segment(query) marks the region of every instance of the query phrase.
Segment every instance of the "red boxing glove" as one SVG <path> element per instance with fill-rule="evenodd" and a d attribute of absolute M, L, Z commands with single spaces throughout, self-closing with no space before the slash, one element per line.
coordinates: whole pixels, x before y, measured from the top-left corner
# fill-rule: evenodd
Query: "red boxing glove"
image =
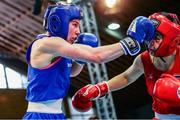
<path fill-rule="evenodd" d="M 95 85 L 90 85 L 92 84 L 87 85 L 76 92 L 72 99 L 72 104 L 73 106 L 77 111 L 84 112 L 88 111 L 92 106 L 93 105 L 92 102 L 93 99 L 101 97 L 107 94 L 108 94 L 109 90 L 107 82 L 104 81 Z"/>
<path fill-rule="evenodd" d="M 180 80 L 179 80 L 173 76 L 168 74 L 162 74 L 161 78 L 156 81 L 153 92 L 154 97 L 160 100 L 161 101 L 166 103 L 171 106 L 180 106 Z"/>

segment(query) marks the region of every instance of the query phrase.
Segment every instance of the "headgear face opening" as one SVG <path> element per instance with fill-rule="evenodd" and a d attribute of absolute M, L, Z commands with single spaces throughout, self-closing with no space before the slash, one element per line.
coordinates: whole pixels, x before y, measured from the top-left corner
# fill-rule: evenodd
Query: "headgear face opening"
<path fill-rule="evenodd" d="M 153 51 L 153 55 L 157 57 L 163 57 L 171 55 L 175 50 L 177 47 L 177 46 L 180 42 L 180 25 L 176 22 L 172 21 L 167 17 L 164 15 L 160 13 L 154 13 L 153 15 L 149 16 L 150 20 L 152 20 L 153 23 L 156 28 L 156 32 L 161 34 L 162 40 L 161 44 L 160 45 L 157 50 Z M 167 15 L 172 15 L 176 16 L 177 22 L 178 20 L 178 19 L 176 15 L 174 14 L 167 13 Z"/>
<path fill-rule="evenodd" d="M 60 5 L 53 6 L 49 6 L 46 10 L 44 16 L 44 24 L 43 22 L 44 29 L 48 31 L 51 35 L 52 36 L 57 36 L 62 38 L 66 40 L 68 35 L 68 30 L 70 21 L 74 19 L 80 19 L 78 20 L 82 19 L 82 13 L 79 7 L 75 5 L 64 5 L 60 4 Z"/>

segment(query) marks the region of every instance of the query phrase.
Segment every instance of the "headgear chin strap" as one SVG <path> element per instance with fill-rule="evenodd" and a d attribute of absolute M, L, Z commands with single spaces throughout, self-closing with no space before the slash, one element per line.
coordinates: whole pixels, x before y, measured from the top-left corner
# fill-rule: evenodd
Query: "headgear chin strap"
<path fill-rule="evenodd" d="M 159 32 L 162 36 L 162 42 L 159 47 L 158 49 L 153 52 L 153 55 L 157 57 L 163 57 L 171 55 L 175 50 L 180 42 L 180 28 L 179 21 L 176 15 L 175 14 L 167 13 L 154 13 L 153 15 L 149 16 L 153 23 L 156 28 L 156 32 Z"/>
<path fill-rule="evenodd" d="M 79 21 L 82 17 L 82 13 L 79 7 L 75 5 L 64 5 L 60 4 L 60 5 L 53 6 L 49 6 L 46 10 L 44 16 L 44 24 L 43 22 L 44 29 L 48 31 L 51 35 L 52 36 L 57 36 L 62 38 L 66 40 L 68 35 L 68 30 L 70 21 L 74 19 L 79 19 Z"/>

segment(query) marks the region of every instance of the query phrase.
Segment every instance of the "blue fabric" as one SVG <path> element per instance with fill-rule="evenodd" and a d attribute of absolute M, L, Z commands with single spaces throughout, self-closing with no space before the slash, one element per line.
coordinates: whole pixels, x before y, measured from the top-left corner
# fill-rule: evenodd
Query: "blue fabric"
<path fill-rule="evenodd" d="M 57 62 L 57 63 L 50 67 L 45 69 L 40 69 L 34 68 L 29 64 L 28 65 L 28 84 L 26 98 L 28 101 L 37 102 L 42 101 L 53 100 L 63 98 L 65 97 L 68 91 L 70 84 L 70 75 L 72 64 L 72 60 L 65 58 L 61 58 L 61 60 Z M 31 44 L 27 51 L 28 51 L 26 55 L 28 59 L 27 58 L 27 62 L 30 63 L 30 56 L 32 44 Z M 37 39 L 40 40 L 42 39 Z"/>
<path fill-rule="evenodd" d="M 41 119 L 52 120 L 62 120 L 66 119 L 64 115 L 65 114 L 56 114 L 42 113 L 30 112 L 28 112 L 24 115 L 23 120 L 31 119 L 31 120 L 36 119 L 40 119 L 43 120 Z"/>
<path fill-rule="evenodd" d="M 65 41 L 67 38 L 68 34 L 69 22 L 74 19 L 79 19 L 79 21 L 82 17 L 81 11 L 79 7 L 75 5 L 59 5 L 52 7 L 53 6 L 48 7 L 48 8 L 45 13 L 44 17 L 46 22 L 45 21 L 45 26 L 44 26 L 47 31 L 53 36 L 55 36 L 63 38 Z"/>

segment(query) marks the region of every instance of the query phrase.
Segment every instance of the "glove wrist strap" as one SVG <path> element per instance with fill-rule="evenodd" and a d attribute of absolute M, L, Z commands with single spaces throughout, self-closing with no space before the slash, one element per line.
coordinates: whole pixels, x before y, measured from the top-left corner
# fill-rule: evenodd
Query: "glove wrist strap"
<path fill-rule="evenodd" d="M 129 55 L 133 56 L 137 54 L 138 52 L 139 54 L 140 48 L 140 44 L 135 40 L 129 37 L 125 37 L 124 39 L 120 40 L 120 44 L 122 48 L 124 51 L 125 55 L 129 54 Z"/>
<path fill-rule="evenodd" d="M 95 98 L 100 98 L 105 96 L 106 95 L 110 92 L 109 87 L 107 81 L 102 81 L 104 82 L 101 82 L 94 86 L 98 89 L 99 93 L 98 96 Z"/>

